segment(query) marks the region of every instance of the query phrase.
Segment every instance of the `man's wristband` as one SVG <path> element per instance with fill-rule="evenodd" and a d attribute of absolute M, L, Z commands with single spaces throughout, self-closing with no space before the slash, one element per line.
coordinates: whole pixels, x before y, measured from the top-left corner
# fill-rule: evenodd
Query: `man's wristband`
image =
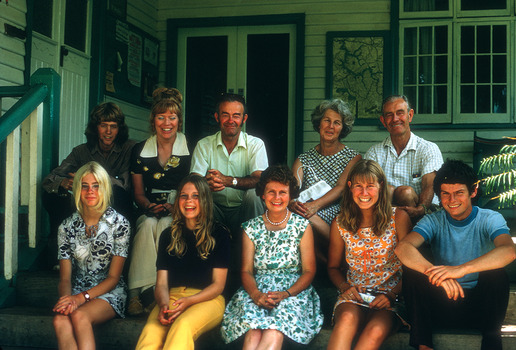
<path fill-rule="evenodd" d="M 419 206 L 423 207 L 424 211 L 424 214 L 429 214 L 430 212 L 428 208 L 423 204 L 419 204 Z"/>

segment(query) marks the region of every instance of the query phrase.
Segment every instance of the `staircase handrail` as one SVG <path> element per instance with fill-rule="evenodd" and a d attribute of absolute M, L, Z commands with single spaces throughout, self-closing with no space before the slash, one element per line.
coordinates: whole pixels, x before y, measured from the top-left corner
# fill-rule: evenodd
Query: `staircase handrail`
<path fill-rule="evenodd" d="M 18 127 L 45 99 L 48 93 L 48 86 L 41 84 L 39 84 L 32 87 L 21 86 L 15 87 L 0 87 L 0 98 L 9 97 L 17 97 L 22 96 L 0 119 L 0 143 L 4 142 L 8 135 Z"/>

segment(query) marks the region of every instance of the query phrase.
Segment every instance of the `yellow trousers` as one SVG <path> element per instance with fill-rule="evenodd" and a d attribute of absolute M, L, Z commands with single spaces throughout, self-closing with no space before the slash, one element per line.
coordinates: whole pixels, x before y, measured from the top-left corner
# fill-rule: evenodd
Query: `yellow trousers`
<path fill-rule="evenodd" d="M 202 334 L 212 329 L 222 322 L 225 306 L 225 299 L 220 295 L 212 300 L 199 303 L 191 306 L 187 309 L 169 326 L 164 326 L 158 321 L 159 309 L 158 304 L 151 312 L 139 338 L 136 349 L 155 349 L 194 350 L 194 341 Z M 170 288 L 169 307 L 177 300 L 181 298 L 191 296 L 201 291 L 198 289 L 183 287 Z"/>

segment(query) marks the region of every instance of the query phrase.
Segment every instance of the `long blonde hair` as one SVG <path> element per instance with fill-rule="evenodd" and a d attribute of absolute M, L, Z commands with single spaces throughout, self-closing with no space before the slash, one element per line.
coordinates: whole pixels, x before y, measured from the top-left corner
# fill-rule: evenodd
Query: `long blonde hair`
<path fill-rule="evenodd" d="M 207 182 L 203 177 L 194 174 L 190 174 L 182 180 L 178 187 L 177 195 L 174 205 L 174 210 L 172 215 L 173 219 L 171 226 L 171 241 L 167 249 L 169 254 L 179 257 L 183 257 L 187 249 L 185 240 L 183 236 L 183 228 L 185 225 L 185 219 L 179 207 L 179 200 L 183 187 L 188 183 L 193 184 L 198 191 L 198 195 L 200 208 L 200 212 L 197 218 L 196 226 L 193 231 L 196 239 L 196 248 L 201 259 L 206 260 L 211 252 L 214 248 L 216 243 L 211 233 L 214 225 L 213 212 L 213 199 Z"/>
<path fill-rule="evenodd" d="M 392 210 L 392 206 L 389 198 L 386 177 L 380 165 L 374 161 L 370 160 L 361 160 L 355 164 L 349 173 L 345 188 L 343 192 L 342 199 L 340 205 L 341 211 L 336 220 L 340 226 L 351 232 L 357 232 L 360 226 L 360 218 L 361 216 L 360 209 L 353 199 L 349 182 L 352 184 L 357 181 L 362 180 L 369 182 L 377 181 L 380 185 L 379 196 L 373 212 L 374 222 L 372 229 L 377 236 L 381 236 L 389 226 L 391 220 Z"/>
<path fill-rule="evenodd" d="M 98 204 L 93 208 L 101 213 L 104 213 L 110 204 L 112 195 L 112 186 L 110 177 L 104 168 L 98 163 L 94 161 L 90 161 L 84 165 L 76 172 L 72 187 L 76 208 L 81 215 L 83 214 L 83 205 L 81 199 L 81 194 L 82 180 L 86 175 L 91 174 L 95 177 L 99 185 L 98 195 L 100 199 Z"/>

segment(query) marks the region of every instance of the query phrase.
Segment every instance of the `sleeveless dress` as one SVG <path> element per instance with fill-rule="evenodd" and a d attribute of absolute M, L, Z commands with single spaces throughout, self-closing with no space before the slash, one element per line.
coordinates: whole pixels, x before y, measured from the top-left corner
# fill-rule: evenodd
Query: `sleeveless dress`
<path fill-rule="evenodd" d="M 278 330 L 291 339 L 299 343 L 308 344 L 320 330 L 323 322 L 323 317 L 320 311 L 320 299 L 313 287 L 309 286 L 299 294 L 282 300 L 277 307 L 271 310 L 258 307 L 242 287 L 237 291 L 228 304 L 225 311 L 221 330 L 223 339 L 227 343 L 233 341 L 251 329 L 273 329 Z M 255 246 L 254 266 L 256 282 L 259 290 L 263 292 L 274 291 L 284 291 L 293 285 L 301 275 L 301 258 L 299 248 L 300 240 L 309 223 L 307 220 L 296 214 L 292 213 L 284 230 L 268 231 L 261 216 L 252 219 L 241 225 Z"/>
<path fill-rule="evenodd" d="M 353 286 L 360 286 L 373 289 L 380 292 L 385 292 L 390 291 L 401 281 L 402 273 L 402 264 L 394 252 L 398 243 L 398 239 L 396 234 L 395 217 L 396 208 L 393 207 L 389 226 L 381 236 L 377 236 L 370 228 L 362 228 L 357 232 L 353 233 L 343 228 L 338 224 L 339 233 L 345 244 L 345 254 L 346 260 L 349 266 L 347 273 L 347 282 Z M 345 294 L 340 294 L 336 303 L 334 309 L 342 303 L 348 302 L 360 305 L 366 307 L 370 306 L 366 303 L 361 303 L 357 301 L 347 299 Z M 399 303 L 395 303 L 395 305 L 389 309 L 397 314 L 405 325 L 406 323 L 400 315 L 402 311 Z"/>
<path fill-rule="evenodd" d="M 329 186 L 333 188 L 344 170 L 350 161 L 360 153 L 345 146 L 342 150 L 333 155 L 327 156 L 321 155 L 314 147 L 306 152 L 298 155 L 303 167 L 303 181 L 301 190 L 305 190 L 316 183 L 320 180 L 324 180 Z M 326 207 L 321 209 L 317 213 L 329 226 L 340 210 L 340 206 L 338 201 Z"/>

